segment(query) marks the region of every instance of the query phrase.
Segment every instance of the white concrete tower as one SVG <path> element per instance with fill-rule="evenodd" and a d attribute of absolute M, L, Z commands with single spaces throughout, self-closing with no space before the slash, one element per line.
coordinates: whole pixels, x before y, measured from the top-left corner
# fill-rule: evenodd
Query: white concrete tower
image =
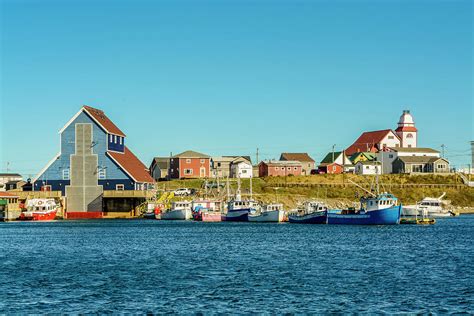
<path fill-rule="evenodd" d="M 396 130 L 396 132 L 399 137 L 401 141 L 401 147 L 413 147 L 413 148 L 417 147 L 417 128 L 415 127 L 415 123 L 411 114 L 409 110 L 404 110 L 402 115 L 401 115 L 398 123 L 398 127 Z"/>

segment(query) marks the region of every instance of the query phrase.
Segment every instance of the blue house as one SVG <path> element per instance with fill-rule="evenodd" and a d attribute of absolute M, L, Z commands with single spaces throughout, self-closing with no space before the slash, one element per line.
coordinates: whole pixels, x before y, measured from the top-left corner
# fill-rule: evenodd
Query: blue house
<path fill-rule="evenodd" d="M 33 180 L 33 191 L 61 191 L 63 196 L 71 200 L 73 210 L 82 211 L 91 210 L 92 200 L 101 195 L 104 190 L 143 190 L 150 189 L 154 184 L 154 180 L 150 175 L 146 167 L 130 150 L 126 145 L 126 135 L 107 117 L 103 111 L 84 105 L 59 132 L 60 136 L 60 150 L 53 158 Z M 83 202 L 85 195 L 89 203 Z"/>

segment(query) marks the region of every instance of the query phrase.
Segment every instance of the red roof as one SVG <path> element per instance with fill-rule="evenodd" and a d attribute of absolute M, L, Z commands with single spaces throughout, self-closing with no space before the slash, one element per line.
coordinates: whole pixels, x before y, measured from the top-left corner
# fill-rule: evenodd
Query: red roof
<path fill-rule="evenodd" d="M 136 182 L 149 183 L 153 183 L 155 182 L 149 173 L 147 168 L 125 145 L 124 153 L 115 152 L 107 151 L 108 155 Z"/>
<path fill-rule="evenodd" d="M 18 196 L 14 194 L 8 192 L 4 192 L 0 191 L 0 198 L 18 198 Z"/>
<path fill-rule="evenodd" d="M 96 109 L 89 106 L 84 105 L 83 107 L 90 116 L 106 131 L 111 134 L 114 134 L 120 136 L 125 137 L 125 134 L 108 118 L 102 110 Z"/>
<path fill-rule="evenodd" d="M 417 132 L 417 128 L 413 126 L 405 126 L 401 127 L 401 126 L 396 129 L 396 132 Z"/>
<path fill-rule="evenodd" d="M 348 156 L 358 152 L 377 152 L 378 148 L 374 147 L 374 146 L 382 141 L 388 133 L 393 132 L 391 129 L 387 129 L 383 130 L 367 132 L 364 132 L 351 146 L 347 148 L 345 152 Z M 394 136 L 398 137 L 397 135 Z"/>

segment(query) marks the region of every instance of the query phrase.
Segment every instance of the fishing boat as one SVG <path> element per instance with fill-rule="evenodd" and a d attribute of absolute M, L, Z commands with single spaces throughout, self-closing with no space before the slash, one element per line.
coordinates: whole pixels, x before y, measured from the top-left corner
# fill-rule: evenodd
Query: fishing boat
<path fill-rule="evenodd" d="M 192 209 L 193 219 L 197 221 L 210 222 L 220 222 L 222 219 L 222 215 L 220 210 L 221 208 L 221 201 L 205 200 L 198 200 L 192 202 Z"/>
<path fill-rule="evenodd" d="M 54 199 L 39 198 L 37 199 L 31 199 L 27 201 L 26 206 L 26 211 L 22 211 L 18 219 L 24 221 L 30 221 L 28 220 L 37 221 L 43 221 L 54 220 L 58 211 L 59 211 L 60 207 L 55 201 Z"/>
<path fill-rule="evenodd" d="M 349 208 L 341 210 L 332 210 L 328 211 L 328 224 L 364 225 L 388 225 L 399 224 L 402 206 L 394 195 L 387 193 L 383 193 L 379 194 L 374 194 L 368 197 L 362 197 L 360 200 L 360 208 Z"/>
<path fill-rule="evenodd" d="M 282 204 L 268 204 L 260 208 L 250 211 L 248 215 L 248 222 L 283 222 L 284 220 L 285 212 Z"/>
<path fill-rule="evenodd" d="M 227 195 L 230 200 L 227 204 L 227 211 L 225 215 L 222 215 L 222 221 L 227 221 L 248 222 L 248 214 L 260 208 L 260 204 L 252 199 L 252 178 L 250 178 L 250 199 L 242 199 L 241 194 L 241 188 L 240 177 L 238 177 L 238 187 L 234 198 L 230 199 L 230 187 L 227 178 Z"/>
<path fill-rule="evenodd" d="M 457 215 L 452 209 L 448 209 L 448 202 L 443 199 L 446 194 L 445 191 L 442 195 L 437 198 L 426 197 L 421 201 L 413 205 L 404 206 L 402 212 L 402 216 L 420 216 L 424 212 L 426 212 L 427 216 L 438 218 L 445 217 L 455 216 Z"/>
<path fill-rule="evenodd" d="M 187 220 L 192 219 L 192 217 L 191 202 L 187 201 L 175 201 L 177 202 L 173 202 L 170 209 L 168 209 L 161 213 L 161 219 L 164 220 Z"/>
<path fill-rule="evenodd" d="M 291 211 L 288 216 L 288 221 L 291 223 L 314 224 L 326 224 L 327 220 L 327 207 L 322 202 L 316 201 L 305 201 L 302 206 L 298 208 Z"/>

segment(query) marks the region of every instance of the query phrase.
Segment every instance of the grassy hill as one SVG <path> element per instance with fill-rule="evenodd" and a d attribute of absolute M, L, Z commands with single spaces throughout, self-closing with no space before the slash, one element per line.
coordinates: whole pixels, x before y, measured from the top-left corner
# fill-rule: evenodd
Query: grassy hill
<path fill-rule="evenodd" d="M 271 202 L 278 201 L 285 204 L 286 208 L 292 208 L 299 202 L 311 198 L 323 200 L 331 207 L 339 207 L 352 205 L 364 191 L 352 183 L 354 182 L 368 189 L 375 184 L 375 176 L 344 175 L 321 175 L 256 178 L 252 180 L 253 193 L 255 198 L 263 202 Z M 456 175 L 382 175 L 379 180 L 380 190 L 393 192 L 404 204 L 412 204 L 427 196 L 436 197 L 446 192 L 445 199 L 450 200 L 455 207 L 465 207 L 474 208 L 474 189 L 463 185 L 462 180 Z M 195 188 L 199 190 L 199 194 L 203 195 L 206 190 L 202 189 L 205 180 L 194 179 L 190 180 L 177 180 L 158 183 L 158 189 L 163 190 L 171 190 L 181 187 Z M 243 195 L 249 194 L 249 180 L 244 178 L 241 182 L 241 190 Z M 231 193 L 235 192 L 237 185 L 236 179 L 230 179 Z M 218 196 L 217 190 L 207 190 L 210 195 Z M 226 188 L 220 190 L 220 196 L 226 196 Z M 225 184 L 225 180 L 220 182 Z"/>

